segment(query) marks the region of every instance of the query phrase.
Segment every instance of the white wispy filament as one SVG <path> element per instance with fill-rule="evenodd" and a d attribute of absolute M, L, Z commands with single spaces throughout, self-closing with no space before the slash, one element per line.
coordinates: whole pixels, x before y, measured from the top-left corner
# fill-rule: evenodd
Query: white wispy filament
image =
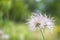
<path fill-rule="evenodd" d="M 51 29 L 53 29 L 54 25 L 54 21 L 55 21 L 52 16 L 52 19 L 51 17 L 46 15 L 46 14 L 43 15 L 42 13 L 38 14 L 37 13 L 33 13 L 31 17 L 30 15 L 30 19 L 29 17 L 27 25 L 28 23 L 29 26 L 31 31 L 32 30 L 33 31 L 37 29 L 37 28 L 42 29 L 46 28 Z"/>

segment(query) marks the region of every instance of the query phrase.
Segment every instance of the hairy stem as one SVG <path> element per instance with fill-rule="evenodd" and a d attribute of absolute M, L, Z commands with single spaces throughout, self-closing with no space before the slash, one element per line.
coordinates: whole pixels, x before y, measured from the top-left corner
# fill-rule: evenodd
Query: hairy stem
<path fill-rule="evenodd" d="M 40 29 L 43 40 L 45 40 L 44 33 L 43 35 L 43 30 Z"/>

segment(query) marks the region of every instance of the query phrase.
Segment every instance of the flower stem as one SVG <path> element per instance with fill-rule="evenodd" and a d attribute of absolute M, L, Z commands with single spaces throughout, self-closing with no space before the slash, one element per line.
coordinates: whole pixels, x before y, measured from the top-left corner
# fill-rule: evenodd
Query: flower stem
<path fill-rule="evenodd" d="M 43 40 L 45 40 L 44 33 L 43 35 L 43 30 L 40 29 Z"/>

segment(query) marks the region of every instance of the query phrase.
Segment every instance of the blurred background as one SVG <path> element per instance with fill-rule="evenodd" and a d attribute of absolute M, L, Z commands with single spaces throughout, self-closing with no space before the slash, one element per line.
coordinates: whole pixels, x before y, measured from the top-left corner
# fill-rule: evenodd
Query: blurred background
<path fill-rule="evenodd" d="M 0 40 L 41 40 L 42 39 L 40 31 L 37 31 L 33 32 L 29 31 L 29 29 L 28 25 L 24 24 L 28 21 L 26 21 L 29 16 L 34 12 L 38 12 L 37 11 L 44 13 L 42 14 L 46 13 L 47 15 L 51 15 L 51 17 L 54 17 L 56 21 L 55 22 L 55 28 L 53 33 L 52 33 L 48 31 L 48 30 L 44 32 L 46 33 L 44 33 L 46 37 L 44 38 L 47 40 L 60 40 L 60 0 L 0 0 Z"/>

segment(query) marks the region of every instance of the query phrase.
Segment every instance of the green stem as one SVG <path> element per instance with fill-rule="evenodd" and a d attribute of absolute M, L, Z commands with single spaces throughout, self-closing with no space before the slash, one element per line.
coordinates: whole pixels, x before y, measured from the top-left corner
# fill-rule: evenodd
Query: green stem
<path fill-rule="evenodd" d="M 44 33 L 43 35 L 43 30 L 40 29 L 42 36 L 43 40 L 45 40 Z"/>

